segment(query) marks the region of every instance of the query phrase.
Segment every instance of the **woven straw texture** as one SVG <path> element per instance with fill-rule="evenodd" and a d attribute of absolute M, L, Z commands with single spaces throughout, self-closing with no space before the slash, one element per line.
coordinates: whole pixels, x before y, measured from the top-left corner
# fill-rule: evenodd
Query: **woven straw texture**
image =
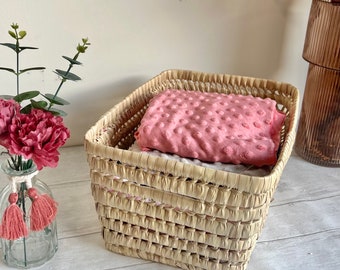
<path fill-rule="evenodd" d="M 292 85 L 260 79 L 220 74 L 211 74 L 181 70 L 168 70 L 155 77 L 140 87 L 105 114 L 98 121 L 85 135 L 85 144 L 90 170 L 92 191 L 98 215 L 103 227 L 103 235 L 107 249 L 122 254 L 154 261 L 186 269 L 246 269 L 251 254 L 265 222 L 269 206 L 283 170 L 291 153 L 295 137 L 296 118 L 298 99 L 298 91 Z M 282 134 L 278 161 L 268 176 L 257 177 L 211 169 L 128 150 L 134 142 L 134 134 L 152 97 L 168 88 L 208 92 L 231 93 L 256 96 L 264 98 L 268 97 L 277 101 L 279 109 L 287 115 Z"/>

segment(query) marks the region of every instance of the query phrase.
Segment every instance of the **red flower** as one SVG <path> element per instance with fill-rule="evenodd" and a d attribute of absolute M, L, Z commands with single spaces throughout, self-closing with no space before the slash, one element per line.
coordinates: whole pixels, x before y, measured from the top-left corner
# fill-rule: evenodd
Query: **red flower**
<path fill-rule="evenodd" d="M 16 102 L 13 100 L 8 100 L 0 99 L 0 135 L 5 134 L 8 130 L 8 126 L 11 122 L 13 117 L 17 114 L 19 114 L 20 109 L 20 105 Z M 0 143 L 1 145 L 1 140 Z"/>
<path fill-rule="evenodd" d="M 34 109 L 28 114 L 19 114 L 13 118 L 11 123 L 8 128 L 9 132 L 9 137 L 6 144 L 10 154 L 21 155 L 27 159 L 32 159 L 40 171 L 44 166 L 52 167 L 56 167 L 59 160 L 59 155 L 58 148 L 65 144 L 66 140 L 70 137 L 70 133 L 63 123 L 63 118 L 59 116 L 53 116 L 50 112 Z"/>

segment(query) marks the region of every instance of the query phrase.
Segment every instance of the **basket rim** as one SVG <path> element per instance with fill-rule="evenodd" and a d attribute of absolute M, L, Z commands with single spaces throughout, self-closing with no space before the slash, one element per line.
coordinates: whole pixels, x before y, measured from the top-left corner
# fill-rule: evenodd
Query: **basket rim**
<path fill-rule="evenodd" d="M 263 181 L 261 186 L 256 188 L 251 192 L 260 192 L 268 190 L 272 188 L 272 181 L 280 176 L 285 166 L 292 151 L 293 145 L 295 140 L 297 120 L 297 110 L 299 97 L 299 93 L 297 88 L 291 84 L 265 79 L 243 76 L 218 73 L 207 73 L 188 70 L 170 69 L 162 72 L 151 79 L 139 87 L 130 94 L 122 101 L 117 104 L 104 114 L 100 118 L 86 133 L 84 139 L 84 144 L 87 154 L 92 155 L 96 155 L 109 160 L 113 157 L 123 163 L 129 164 L 129 166 L 137 166 L 141 167 L 147 164 L 147 168 L 151 170 L 156 170 L 160 168 L 164 171 L 172 174 L 176 174 L 176 169 L 189 174 L 191 178 L 204 179 L 208 182 L 211 180 L 222 179 L 221 184 L 225 183 L 227 178 L 236 178 L 235 187 L 239 188 L 239 183 L 250 179 L 257 182 L 255 186 L 259 186 L 257 181 Z M 93 142 L 91 139 L 91 135 L 96 133 L 96 128 L 105 122 L 106 117 L 113 113 L 119 106 L 124 106 L 126 100 L 141 92 L 146 86 L 152 82 L 161 82 L 166 79 L 180 79 L 201 82 L 213 80 L 215 83 L 236 85 L 242 87 L 248 87 L 250 84 L 261 89 L 276 91 L 280 89 L 285 89 L 284 95 L 290 96 L 293 105 L 290 111 L 290 121 L 285 140 L 282 145 L 281 150 L 276 163 L 269 174 L 265 176 L 252 176 L 212 169 L 197 165 L 184 163 L 176 160 L 168 160 L 164 158 L 152 156 L 145 153 L 135 152 Z M 248 192 L 248 187 L 244 191 Z"/>

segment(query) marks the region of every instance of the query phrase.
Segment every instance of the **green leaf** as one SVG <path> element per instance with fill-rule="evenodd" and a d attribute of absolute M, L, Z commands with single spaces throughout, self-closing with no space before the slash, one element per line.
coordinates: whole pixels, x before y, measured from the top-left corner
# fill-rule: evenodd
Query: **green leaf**
<path fill-rule="evenodd" d="M 40 109 L 46 109 L 46 108 L 48 104 L 46 101 L 36 101 L 32 99 L 31 100 L 31 104 L 33 108 Z"/>
<path fill-rule="evenodd" d="M 16 39 L 16 35 L 15 32 L 9 30 L 8 32 L 10 36 Z"/>
<path fill-rule="evenodd" d="M 59 97 L 58 96 L 54 97 L 54 94 L 48 94 L 50 93 L 43 95 L 46 99 L 48 99 L 51 103 L 59 105 L 68 105 L 71 104 L 67 101 Z"/>
<path fill-rule="evenodd" d="M 85 45 L 90 45 L 92 44 L 88 42 L 88 38 L 83 38 L 82 40 L 83 44 L 82 45 L 78 44 L 77 49 L 78 53 L 85 53 L 86 49 L 89 47 Z"/>
<path fill-rule="evenodd" d="M 35 50 L 39 48 L 35 47 L 25 46 L 21 46 L 19 47 L 20 51 L 22 51 L 26 49 L 30 49 Z"/>
<path fill-rule="evenodd" d="M 23 39 L 27 34 L 27 32 L 25 31 L 19 31 L 20 40 L 21 39 Z"/>
<path fill-rule="evenodd" d="M 10 72 L 14 74 L 16 74 L 16 71 L 10 68 L 2 67 L 0 67 L 0 70 L 5 70 Z"/>
<path fill-rule="evenodd" d="M 10 43 L 0 43 L 0 45 L 5 46 L 10 48 L 16 52 L 17 50 L 16 44 Z"/>
<path fill-rule="evenodd" d="M 13 28 L 14 30 L 19 28 L 18 24 L 16 23 L 12 23 L 11 26 L 12 30 Z"/>
<path fill-rule="evenodd" d="M 40 92 L 38 91 L 27 91 L 29 92 L 25 92 L 21 93 L 13 98 L 13 99 L 19 103 L 23 101 L 24 100 L 32 99 L 33 98 L 40 94 Z"/>
<path fill-rule="evenodd" d="M 81 53 L 85 53 L 85 52 L 87 48 L 86 46 L 78 44 L 77 49 L 78 52 Z"/>
<path fill-rule="evenodd" d="M 65 59 L 68 60 L 71 64 L 76 65 L 82 65 L 82 63 L 78 61 L 66 56 L 61 56 Z"/>
<path fill-rule="evenodd" d="M 81 80 L 81 78 L 73 73 L 64 71 L 62 70 L 56 69 L 55 73 L 62 77 L 63 79 L 68 80 L 76 81 Z"/>
<path fill-rule="evenodd" d="M 21 70 L 20 69 L 20 74 L 21 74 L 28 71 L 35 70 L 43 70 L 46 68 L 44 67 L 30 67 L 32 68 L 28 68 Z"/>
<path fill-rule="evenodd" d="M 30 104 L 27 105 L 20 110 L 21 113 L 26 114 L 30 113 L 31 109 L 32 109 L 32 105 Z"/>
<path fill-rule="evenodd" d="M 55 108 L 52 108 L 48 110 L 53 114 L 53 115 L 58 116 L 64 117 L 68 115 L 67 114 L 66 112 Z"/>

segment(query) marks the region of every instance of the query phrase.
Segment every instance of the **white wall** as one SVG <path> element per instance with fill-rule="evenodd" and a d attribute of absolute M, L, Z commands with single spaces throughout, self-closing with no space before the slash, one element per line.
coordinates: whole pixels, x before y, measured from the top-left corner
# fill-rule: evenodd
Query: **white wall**
<path fill-rule="evenodd" d="M 72 103 L 65 108 L 69 115 L 65 119 L 67 125 L 71 130 L 72 136 L 67 145 L 81 144 L 85 132 L 101 115 L 140 85 L 165 69 L 190 69 L 198 71 L 225 73 L 258 77 L 288 82 L 299 88 L 303 92 L 307 70 L 307 63 L 301 58 L 311 0 L 144 0 L 12 0 L 3 2 L 0 12 L 0 42 L 12 42 L 7 32 L 11 23 L 16 22 L 28 33 L 23 45 L 40 47 L 38 51 L 27 51 L 22 54 L 22 68 L 29 66 L 46 66 L 45 72 L 32 72 L 22 76 L 22 91 L 38 89 L 44 92 L 54 92 L 58 82 L 56 76 L 52 71 L 56 68 L 65 69 L 68 65 L 61 57 L 62 55 L 73 56 L 75 47 L 82 37 L 88 37 L 92 44 L 85 55 L 80 58 L 84 65 L 73 70 L 84 79 L 79 82 L 68 82 L 61 91 L 61 96 Z M 0 94 L 15 93 L 15 81 L 13 75 L 0 71 Z M 0 66 L 14 66 L 15 62 L 14 54 L 5 47 L 0 47 Z"/>

